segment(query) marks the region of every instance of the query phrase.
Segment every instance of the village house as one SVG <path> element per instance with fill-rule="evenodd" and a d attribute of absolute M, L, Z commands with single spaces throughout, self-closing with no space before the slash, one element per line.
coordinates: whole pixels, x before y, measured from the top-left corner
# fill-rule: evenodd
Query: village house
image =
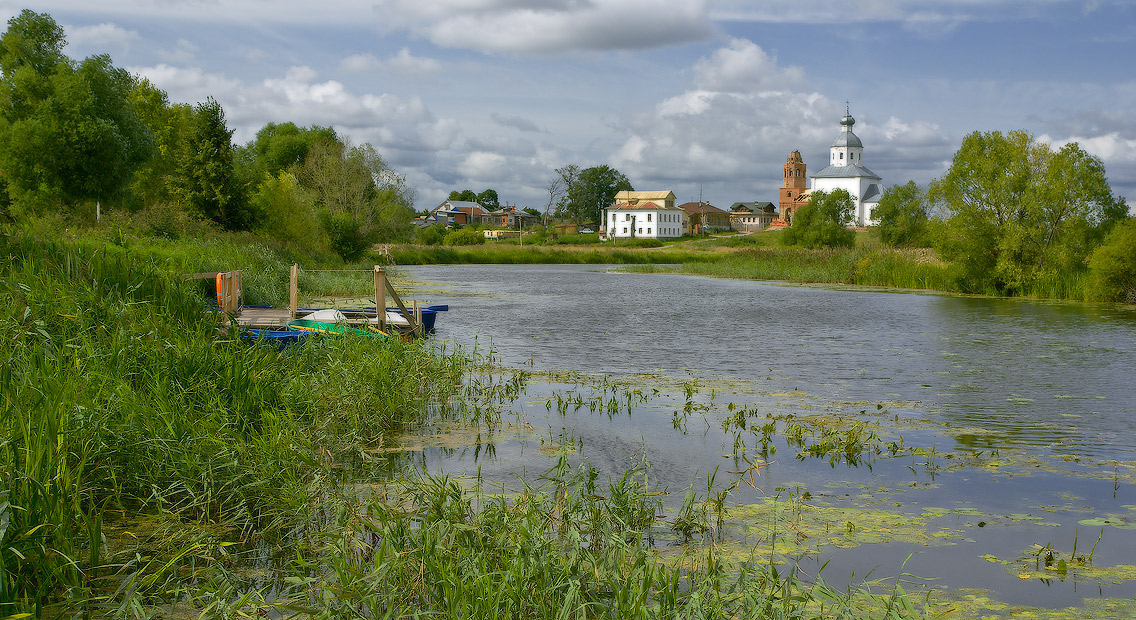
<path fill-rule="evenodd" d="M 756 232 L 766 229 L 777 217 L 776 207 L 770 202 L 736 202 L 731 207 L 729 212 L 731 227 L 735 230 L 743 232 Z"/>
<path fill-rule="evenodd" d="M 484 220 L 488 225 L 511 229 L 522 228 L 537 224 L 541 222 L 541 216 L 517 209 L 516 207 L 511 206 L 502 208 L 496 211 L 491 211 L 485 216 Z"/>
<path fill-rule="evenodd" d="M 490 214 L 486 209 L 476 202 L 466 201 L 455 201 L 447 200 L 430 211 L 426 218 L 428 224 L 440 223 L 447 226 L 461 226 L 469 224 L 481 223 L 482 219 Z"/>
<path fill-rule="evenodd" d="M 615 204 L 604 209 L 604 228 L 607 238 L 646 238 L 657 239 L 676 238 L 682 236 L 688 228 L 687 215 L 685 211 L 675 206 L 675 195 L 669 191 L 621 191 L 616 194 Z"/>
<path fill-rule="evenodd" d="M 730 216 L 728 212 L 713 206 L 706 201 L 686 203 L 678 206 L 687 214 L 687 227 L 684 233 L 696 235 L 730 230 L 731 226 Z"/>

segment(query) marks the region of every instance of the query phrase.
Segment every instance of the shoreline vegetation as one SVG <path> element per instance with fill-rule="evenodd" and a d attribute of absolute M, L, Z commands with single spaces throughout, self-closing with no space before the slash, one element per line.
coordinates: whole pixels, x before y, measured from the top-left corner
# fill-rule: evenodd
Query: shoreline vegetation
<path fill-rule="evenodd" d="M 874 230 L 858 230 L 854 247 L 810 249 L 783 245 L 780 240 L 783 230 L 684 240 L 657 247 L 641 248 L 622 248 L 609 242 L 569 246 L 551 245 L 518 246 L 515 242 L 500 242 L 469 246 L 443 247 L 403 244 L 390 246 L 391 257 L 399 265 L 455 264 L 618 264 L 639 272 L 669 272 L 710 277 L 808 284 L 848 285 L 903 290 L 1010 297 L 992 287 L 976 291 L 967 286 L 955 266 L 941 259 L 932 248 L 894 248 L 883 245 Z M 1021 292 L 1013 297 L 1067 301 L 1087 301 L 1091 272 L 1082 271 L 1039 280 L 1028 290 Z"/>
<path fill-rule="evenodd" d="M 649 542 L 660 523 L 658 494 L 647 468 L 601 473 L 586 463 L 571 467 L 563 457 L 541 478 L 504 494 L 488 492 L 475 481 L 435 477 L 373 457 L 401 433 L 443 422 L 496 427 L 527 379 L 523 371 L 496 368 L 484 352 L 447 350 L 423 340 L 324 338 L 281 354 L 218 331 L 216 315 L 202 311 L 207 298 L 178 273 L 247 260 L 250 294 L 269 301 L 272 271 L 294 259 L 241 236 L 170 242 L 134 237 L 101 238 L 83 230 L 52 241 L 20 232 L 0 237 L 0 287 L 2 421 L 0 428 L 0 616 L 141 618 L 175 616 L 402 617 L 614 617 L 913 618 L 930 616 L 929 604 L 904 590 L 908 576 L 837 586 L 758 556 L 737 564 L 719 558 L 713 540 L 690 545 L 680 562 L 659 557 Z M 312 281 L 318 292 L 335 294 L 342 282 Z"/>

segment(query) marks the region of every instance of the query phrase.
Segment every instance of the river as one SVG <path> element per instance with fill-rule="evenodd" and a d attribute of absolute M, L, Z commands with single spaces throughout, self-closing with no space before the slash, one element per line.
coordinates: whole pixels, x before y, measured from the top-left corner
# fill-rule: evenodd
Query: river
<path fill-rule="evenodd" d="M 819 545 L 809 557 L 833 581 L 878 570 L 886 574 L 910 571 L 959 596 L 980 590 L 1008 604 L 1056 608 L 1079 605 L 1085 597 L 1127 598 L 1136 596 L 1136 571 L 1130 578 L 1122 567 L 1136 563 L 1136 313 L 1123 307 L 874 291 L 712 279 L 663 273 L 625 273 L 597 266 L 462 265 L 401 267 L 398 272 L 419 299 L 451 306 L 438 320 L 437 340 L 493 353 L 504 366 L 536 372 L 526 392 L 510 408 L 534 433 L 495 440 L 488 459 L 483 448 L 423 450 L 422 467 L 457 475 L 477 473 L 493 481 L 535 476 L 553 460 L 539 445 L 573 443 L 574 455 L 615 476 L 638 458 L 677 503 L 687 487 L 702 488 L 715 469 L 719 484 L 738 468 L 738 437 L 752 458 L 758 439 L 753 422 L 765 416 L 806 416 L 870 422 L 884 441 L 920 447 L 921 452 L 856 466 L 824 459 L 799 459 L 785 442 L 757 473 L 755 488 L 739 485 L 729 500 L 739 506 L 806 491 L 814 513 L 847 508 L 869 512 L 838 512 L 851 532 L 856 524 L 886 518 L 878 530 L 899 532 L 909 525 L 923 532 Z M 597 399 L 606 377 L 642 391 L 627 415 L 606 416 L 577 408 L 565 414 L 550 405 L 561 394 Z M 1075 538 L 1081 556 L 1100 535 L 1090 570 L 1026 574 L 1047 544 L 1070 559 Z M 740 409 L 754 414 L 745 432 L 722 425 Z M 584 373 L 593 383 L 557 379 L 564 372 Z M 735 537 L 746 538 L 746 526 L 736 524 Z M 888 522 L 885 508 L 900 519 Z"/>

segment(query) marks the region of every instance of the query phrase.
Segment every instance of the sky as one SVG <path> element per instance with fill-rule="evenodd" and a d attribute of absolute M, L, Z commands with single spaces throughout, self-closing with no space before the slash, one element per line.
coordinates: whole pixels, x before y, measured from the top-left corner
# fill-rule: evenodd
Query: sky
<path fill-rule="evenodd" d="M 799 149 L 811 173 L 823 167 L 847 106 L 856 121 L 854 131 L 864 143 L 864 164 L 890 185 L 914 181 L 922 186 L 943 175 L 965 135 L 974 132 L 1025 130 L 1056 148 L 1072 141 L 1102 160 L 1115 194 L 1136 200 L 1136 0 L 327 0 L 50 0 L 21 4 L 0 0 L 0 15 L 5 21 L 25 9 L 50 14 L 65 30 L 70 58 L 109 53 L 114 63 L 166 90 L 172 101 L 194 104 L 212 96 L 221 104 L 237 144 L 247 143 L 267 122 L 330 126 L 357 144 L 368 142 L 415 188 L 417 210 L 434 208 L 454 190 L 496 190 L 502 203 L 545 210 L 555 169 L 572 163 L 584 167 L 606 164 L 624 173 L 637 190 L 672 190 L 680 203 L 702 199 L 727 210 L 735 201 L 776 201 L 788 153 Z"/>

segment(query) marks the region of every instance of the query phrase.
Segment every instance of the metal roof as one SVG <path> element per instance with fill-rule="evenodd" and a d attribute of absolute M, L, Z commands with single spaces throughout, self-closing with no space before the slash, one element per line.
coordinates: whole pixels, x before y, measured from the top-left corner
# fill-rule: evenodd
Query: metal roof
<path fill-rule="evenodd" d="M 809 176 L 812 178 L 849 178 L 864 177 L 877 180 L 882 180 L 879 176 L 865 167 L 858 164 L 849 164 L 851 165 L 839 166 L 830 165 L 815 173 Z"/>
<path fill-rule="evenodd" d="M 863 148 L 863 145 L 861 141 L 855 134 L 850 131 L 842 131 L 837 137 L 832 144 L 831 147 L 854 147 Z"/>
<path fill-rule="evenodd" d="M 863 196 L 861 199 L 862 202 L 878 202 L 881 196 L 878 185 L 873 183 L 867 187 Z"/>

